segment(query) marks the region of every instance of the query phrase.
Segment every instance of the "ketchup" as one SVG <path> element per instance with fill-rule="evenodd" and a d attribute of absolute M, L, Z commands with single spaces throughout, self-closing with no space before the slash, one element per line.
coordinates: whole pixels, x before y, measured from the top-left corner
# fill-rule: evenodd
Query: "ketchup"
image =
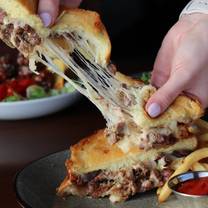
<path fill-rule="evenodd" d="M 177 189 L 177 191 L 183 193 L 191 195 L 208 195 L 208 177 L 204 177 L 202 178 L 189 180 L 181 183 Z"/>

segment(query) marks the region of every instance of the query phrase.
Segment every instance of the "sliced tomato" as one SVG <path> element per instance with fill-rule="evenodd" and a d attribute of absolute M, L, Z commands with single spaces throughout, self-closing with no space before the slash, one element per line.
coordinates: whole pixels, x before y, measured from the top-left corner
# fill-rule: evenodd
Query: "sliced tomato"
<path fill-rule="evenodd" d="M 26 92 L 26 90 L 27 88 L 35 83 L 34 80 L 30 79 L 20 79 L 19 81 L 18 79 L 17 86 L 17 87 L 15 91 L 17 90 L 17 94 L 18 93 L 25 96 Z"/>
<path fill-rule="evenodd" d="M 10 80 L 6 83 L 14 89 L 16 88 L 18 83 L 17 80 Z"/>
<path fill-rule="evenodd" d="M 27 88 L 31 85 L 33 85 L 35 83 L 34 80 L 30 79 L 21 79 L 17 81 L 18 85 L 17 83 L 19 89 L 21 92 L 25 92 Z"/>
<path fill-rule="evenodd" d="M 6 93 L 7 91 L 6 96 L 10 96 L 14 95 L 14 90 L 11 86 L 7 85 L 7 89 Z"/>
<path fill-rule="evenodd" d="M 5 84 L 1 84 L 0 87 L 0 100 L 3 100 L 7 95 L 7 85 Z"/>
<path fill-rule="evenodd" d="M 26 94 L 26 90 L 28 86 L 29 88 L 29 86 L 34 84 L 35 83 L 34 80 L 33 80 L 29 78 L 22 78 L 24 79 L 12 80 L 7 83 L 8 87 L 8 94 L 14 95 L 13 94 L 14 91 L 19 94 L 24 95 Z"/>
<path fill-rule="evenodd" d="M 27 79 L 22 79 L 18 80 L 18 85 L 21 86 L 21 87 L 26 89 L 27 87 L 34 84 L 36 82 L 32 79 L 26 78 Z"/>
<path fill-rule="evenodd" d="M 7 96 L 11 96 L 14 95 L 15 90 L 17 87 L 17 81 L 15 80 L 9 80 L 9 82 L 8 80 L 6 84 L 7 88 Z"/>

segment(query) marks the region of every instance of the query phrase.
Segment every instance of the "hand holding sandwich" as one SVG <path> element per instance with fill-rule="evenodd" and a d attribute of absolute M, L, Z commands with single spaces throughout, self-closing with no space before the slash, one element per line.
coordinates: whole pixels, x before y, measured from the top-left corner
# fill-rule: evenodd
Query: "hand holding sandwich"
<path fill-rule="evenodd" d="M 40 0 L 39 2 L 38 11 L 39 15 L 41 18 L 45 26 L 47 27 L 53 24 L 54 24 L 55 21 L 57 16 L 58 16 L 59 10 L 59 5 L 65 5 L 69 7 L 74 8 L 79 6 L 82 0 L 46 0 Z"/>
<path fill-rule="evenodd" d="M 208 89 L 208 15 L 196 13 L 194 14 L 183 16 L 170 30 L 164 39 L 161 47 L 158 53 L 153 69 L 151 83 L 159 88 L 153 96 L 151 97 L 146 105 L 146 109 L 151 117 L 156 117 L 166 110 L 168 106 L 172 103 L 179 94 L 184 93 L 198 98 L 204 108 L 208 106 L 208 97 L 207 93 Z"/>
<path fill-rule="evenodd" d="M 190 96 L 197 97 L 204 107 L 208 107 L 208 97 L 206 94 L 208 83 L 208 40 L 207 36 L 208 32 L 208 14 L 193 14 L 184 16 L 172 27 L 166 36 L 159 51 L 154 65 L 151 82 L 155 86 L 159 88 L 157 92 L 151 97 L 146 105 L 146 110 L 151 117 L 156 117 L 166 110 L 179 94 L 184 93 Z M 60 4 L 72 7 L 78 7 L 82 0 L 40 0 L 38 12 L 45 26 L 49 26 L 54 23 L 58 14 Z"/>

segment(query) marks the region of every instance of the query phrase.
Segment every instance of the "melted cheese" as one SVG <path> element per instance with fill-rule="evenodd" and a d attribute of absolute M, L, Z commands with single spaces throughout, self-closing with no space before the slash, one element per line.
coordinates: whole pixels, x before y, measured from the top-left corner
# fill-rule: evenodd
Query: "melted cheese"
<path fill-rule="evenodd" d="M 46 40 L 41 47 L 37 48 L 36 54 L 30 57 L 30 69 L 35 71 L 36 67 L 35 62 L 41 62 L 44 64 L 54 72 L 60 75 L 76 88 L 79 92 L 83 94 L 91 100 L 100 110 L 107 121 L 107 123 L 109 126 L 118 122 L 119 121 L 126 121 L 128 116 L 131 121 L 132 117 L 130 114 L 129 108 L 120 100 L 119 95 L 115 97 L 116 92 L 125 94 L 126 99 L 131 99 L 130 96 L 134 96 L 133 94 L 129 95 L 129 90 L 122 87 L 122 83 L 120 82 L 106 69 L 97 64 L 96 56 L 93 55 L 93 52 L 87 41 L 76 41 L 73 43 L 69 38 L 65 37 L 66 42 L 64 44 L 68 43 L 69 48 L 73 49 L 73 53 L 68 53 L 59 46 L 57 41 L 50 40 Z M 62 60 L 63 63 L 80 78 L 81 82 L 78 82 L 69 78 L 64 73 L 54 62 L 54 58 Z M 79 59 L 79 64 L 76 59 Z M 73 55 L 77 57 L 75 59 Z"/>
<path fill-rule="evenodd" d="M 105 67 L 98 64 L 98 59 L 93 49 L 87 40 L 81 39 L 78 36 L 69 34 L 71 36 L 62 36 L 64 39 L 64 48 L 68 48 L 71 50 L 66 50 L 61 47 L 58 41 L 54 41 L 54 39 L 48 39 L 39 47 L 34 55 L 30 57 L 30 67 L 34 72 L 36 68 L 35 62 L 41 62 L 54 72 L 61 76 L 82 94 L 89 98 L 90 101 L 95 104 L 107 121 L 107 127 L 111 134 L 117 134 L 117 127 L 120 123 L 124 124 L 123 139 L 117 144 L 121 149 L 126 152 L 133 146 L 138 145 L 138 139 L 141 138 L 140 132 L 140 128 L 137 124 L 138 117 L 136 119 L 134 113 L 135 109 L 140 110 L 138 107 L 141 101 L 140 100 L 143 92 L 142 88 L 147 89 L 149 86 L 140 85 L 142 86 L 127 86 L 115 78 L 115 76 Z M 66 66 L 82 81 L 77 81 L 67 77 L 56 63 L 56 59 L 61 60 L 65 66 Z M 61 43 L 63 45 L 63 38 Z"/>

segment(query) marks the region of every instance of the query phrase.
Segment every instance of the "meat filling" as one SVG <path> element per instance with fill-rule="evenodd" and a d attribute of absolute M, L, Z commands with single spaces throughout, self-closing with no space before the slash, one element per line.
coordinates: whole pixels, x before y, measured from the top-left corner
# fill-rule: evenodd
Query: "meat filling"
<path fill-rule="evenodd" d="M 80 190 L 85 190 L 84 195 L 90 196 L 94 198 L 104 197 L 106 196 L 110 196 L 111 201 L 115 202 L 118 201 L 122 201 L 127 199 L 132 196 L 136 193 L 140 192 L 144 192 L 163 185 L 165 181 L 169 178 L 173 171 L 169 166 L 172 161 L 165 156 L 159 157 L 149 165 L 142 163 L 140 163 L 130 168 L 122 169 L 115 171 L 96 171 L 85 174 L 78 176 L 71 175 L 69 176 L 72 183 L 76 185 Z"/>
<path fill-rule="evenodd" d="M 157 132 L 149 132 L 146 136 L 146 137 L 140 139 L 139 146 L 141 149 L 145 149 L 146 150 L 151 148 L 155 148 L 159 147 L 158 148 L 162 146 L 174 144 L 176 142 L 176 138 L 171 134 L 169 135 L 161 134 Z"/>
<path fill-rule="evenodd" d="M 6 42 L 9 46 L 14 46 L 20 51 L 23 53 L 27 53 L 26 54 L 32 51 L 35 46 L 40 44 L 41 43 L 41 39 L 39 36 L 31 26 L 27 25 L 21 26 L 17 24 L 13 23 L 4 24 L 3 21 L 6 16 L 7 16 L 5 12 L 0 11 L 0 36 L 2 40 Z"/>

